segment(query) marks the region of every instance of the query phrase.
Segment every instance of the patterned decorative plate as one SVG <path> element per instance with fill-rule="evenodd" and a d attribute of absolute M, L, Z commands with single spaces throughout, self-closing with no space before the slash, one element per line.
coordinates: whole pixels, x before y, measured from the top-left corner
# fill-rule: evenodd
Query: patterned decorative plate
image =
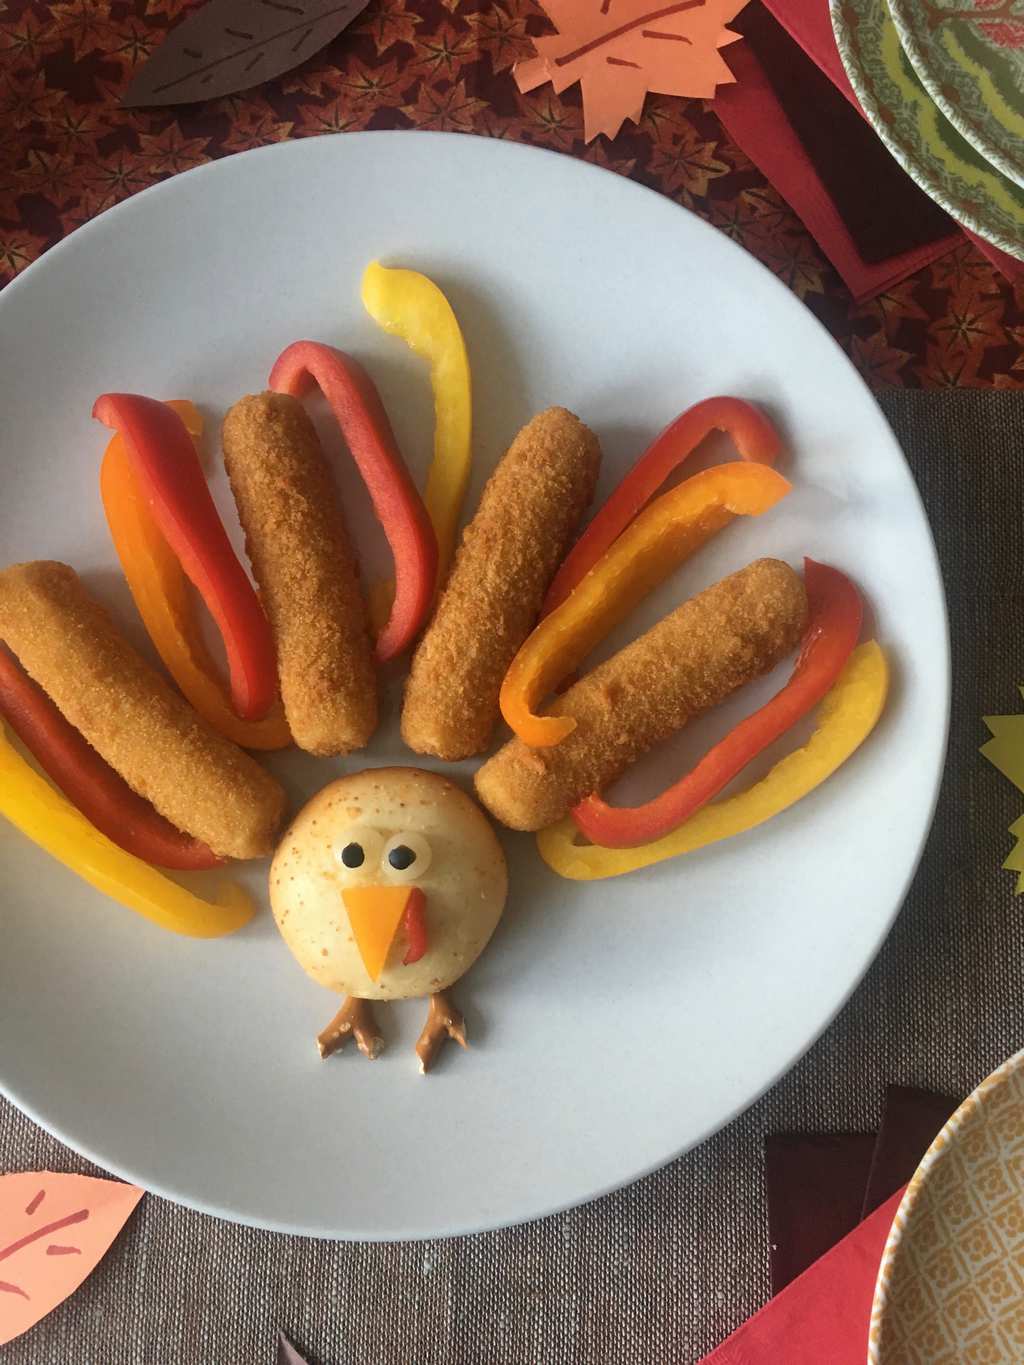
<path fill-rule="evenodd" d="M 999 172 L 955 129 L 932 101 L 905 54 L 886 0 L 830 0 L 833 27 L 844 66 L 866 116 L 890 151 L 914 180 L 959 222 L 1014 257 L 1024 260 L 1024 189 Z"/>
<path fill-rule="evenodd" d="M 998 1068 L 958 1109 L 925 1155 L 900 1204 L 882 1257 L 872 1313 L 868 1365 L 1019 1365 L 1024 1359 L 1024 1055 L 1022 1051 Z"/>
<path fill-rule="evenodd" d="M 888 0 L 905 51 L 931 98 L 955 128 L 997 169 L 1024 187 L 1024 0 Z"/>

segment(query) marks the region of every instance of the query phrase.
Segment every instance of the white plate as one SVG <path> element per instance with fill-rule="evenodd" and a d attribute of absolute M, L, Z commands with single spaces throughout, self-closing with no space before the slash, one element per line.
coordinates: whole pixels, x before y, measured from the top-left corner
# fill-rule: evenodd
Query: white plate
<path fill-rule="evenodd" d="M 569 405 L 600 433 L 605 452 L 602 496 L 652 435 L 683 407 L 713 392 L 739 393 L 766 405 L 786 432 L 796 490 L 771 517 L 730 527 L 639 614 L 646 623 L 686 595 L 761 554 L 825 559 L 855 574 L 871 606 L 871 626 L 893 659 L 896 686 L 880 729 L 835 778 L 789 813 L 745 837 L 629 877 L 592 885 L 561 882 L 542 865 L 531 837 L 509 836 L 512 903 L 492 946 L 458 989 L 475 1045 L 421 1080 L 411 1050 L 424 1008 L 420 1002 L 380 1010 L 390 1049 L 376 1065 L 348 1053 L 321 1064 L 311 1042 L 336 1003 L 299 971 L 265 913 L 237 936 L 210 944 L 171 937 L 95 894 L 6 826 L 1 827 L 0 1086 L 27 1113 L 98 1163 L 172 1199 L 231 1218 L 281 1230 L 354 1238 L 408 1238 L 494 1227 L 584 1201 L 653 1169 L 711 1133 L 786 1070 L 832 1017 L 875 953 L 903 898 L 929 824 L 943 758 L 949 693 L 946 618 L 933 546 L 915 488 L 893 436 L 853 368 L 806 309 L 730 240 L 657 195 L 586 163 L 501 142 L 421 133 L 368 133 L 301 141 L 221 160 L 134 197 L 53 249 L 0 296 L 1 561 L 57 556 L 76 565 L 140 636 L 107 540 L 96 483 L 106 433 L 89 418 L 94 396 L 110 388 L 198 400 L 213 423 L 237 396 L 260 388 L 279 349 L 300 336 L 336 342 L 364 357 L 381 388 L 408 459 L 422 476 L 433 434 L 424 366 L 362 313 L 360 271 L 374 256 L 424 269 L 443 284 L 464 326 L 475 375 L 476 491 L 516 429 L 548 403 Z M 771 688 L 767 682 L 702 724 L 631 782 L 662 782 Z M 357 764 L 295 758 L 275 763 L 301 795 Z M 395 705 L 366 762 L 411 761 L 396 737 Z"/>

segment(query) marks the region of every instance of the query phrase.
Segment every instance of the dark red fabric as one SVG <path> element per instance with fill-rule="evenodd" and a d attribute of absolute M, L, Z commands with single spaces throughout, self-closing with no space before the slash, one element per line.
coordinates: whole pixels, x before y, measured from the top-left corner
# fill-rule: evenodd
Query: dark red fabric
<path fill-rule="evenodd" d="M 909 1181 L 930 1145 L 958 1106 L 959 1102 L 927 1090 L 910 1087 L 892 1086 L 887 1089 L 884 1113 L 875 1148 L 863 1203 L 865 1217 Z"/>
<path fill-rule="evenodd" d="M 733 138 L 742 146 L 796 212 L 843 279 L 856 301 L 866 301 L 882 295 L 888 301 L 900 282 L 950 253 L 964 240 L 958 230 L 943 239 L 873 264 L 864 261 L 839 211 L 816 172 L 748 42 L 742 41 L 724 49 L 737 83 L 721 87 L 712 106 Z M 886 364 L 887 379 L 895 372 Z"/>
<path fill-rule="evenodd" d="M 754 0 L 731 22 L 751 46 L 784 113 L 845 224 L 863 261 L 873 264 L 950 236 L 957 224 L 910 179 L 862 117 L 759 0 Z"/>
<path fill-rule="evenodd" d="M 861 1222 L 864 1194 L 876 1144 L 876 1134 L 780 1135 L 765 1138 L 765 1179 L 767 1198 L 772 1294 L 778 1294 Z"/>

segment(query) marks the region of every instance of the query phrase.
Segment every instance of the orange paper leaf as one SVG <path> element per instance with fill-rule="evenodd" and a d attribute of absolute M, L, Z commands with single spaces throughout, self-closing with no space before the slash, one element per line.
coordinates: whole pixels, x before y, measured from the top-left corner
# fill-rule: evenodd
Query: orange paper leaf
<path fill-rule="evenodd" d="M 646 92 L 711 98 L 717 85 L 735 80 L 718 49 L 740 37 L 725 27 L 747 0 L 680 0 L 673 4 L 649 0 L 540 0 L 559 31 L 557 35 L 534 38 L 537 57 L 517 63 L 513 71 L 520 91 L 527 92 L 550 80 L 557 94 L 578 81 L 582 86 L 586 141 L 601 133 L 614 138 L 626 117 L 639 122 Z"/>
<path fill-rule="evenodd" d="M 0 1176 L 0 1346 L 25 1332 L 78 1288 L 101 1260 L 144 1193 L 138 1187 L 111 1180 L 47 1172 L 28 1172 Z"/>

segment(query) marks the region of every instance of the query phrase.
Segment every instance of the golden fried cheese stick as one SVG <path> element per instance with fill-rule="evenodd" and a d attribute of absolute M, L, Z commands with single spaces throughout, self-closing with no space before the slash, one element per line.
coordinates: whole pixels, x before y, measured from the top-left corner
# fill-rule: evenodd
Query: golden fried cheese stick
<path fill-rule="evenodd" d="M 236 745 L 212 731 L 185 700 L 123 639 L 105 608 L 89 596 L 74 570 L 58 562 L 39 561 L 13 565 L 0 572 L 0 634 L 27 672 L 106 762 L 178 829 L 203 841 L 218 855 L 249 859 L 271 853 L 285 806 L 285 793 L 276 781 Z"/>
<path fill-rule="evenodd" d="M 452 762 L 486 751 L 499 713 L 499 688 L 512 659 L 534 625 L 550 581 L 592 499 L 600 466 L 600 447 L 594 434 L 569 411 L 555 406 L 539 414 L 521 430 L 485 486 L 477 512 L 467 528 L 433 618 L 413 658 L 401 718 L 402 738 L 411 749 Z"/>
<path fill-rule="evenodd" d="M 353 553 L 328 466 L 312 424 L 299 401 L 286 395 L 267 392 L 243 398 L 228 411 L 223 430 L 224 459 L 246 541 L 247 551 L 276 640 L 281 694 L 288 724 L 298 747 L 318 755 L 342 754 L 365 746 L 377 725 L 377 688 L 371 641 Z"/>
<path fill-rule="evenodd" d="M 606 789 L 641 755 L 669 737 L 689 719 L 714 707 L 740 686 L 768 672 L 799 642 L 807 619 L 807 597 L 802 580 L 786 563 L 764 558 L 727 577 L 671 612 L 650 630 L 578 681 L 549 708 L 550 713 L 574 715 L 578 726 L 563 742 L 537 750 L 514 738 L 479 769 L 474 780 L 479 798 L 497 819 L 514 829 L 535 831 L 556 822 L 585 796 Z"/>

